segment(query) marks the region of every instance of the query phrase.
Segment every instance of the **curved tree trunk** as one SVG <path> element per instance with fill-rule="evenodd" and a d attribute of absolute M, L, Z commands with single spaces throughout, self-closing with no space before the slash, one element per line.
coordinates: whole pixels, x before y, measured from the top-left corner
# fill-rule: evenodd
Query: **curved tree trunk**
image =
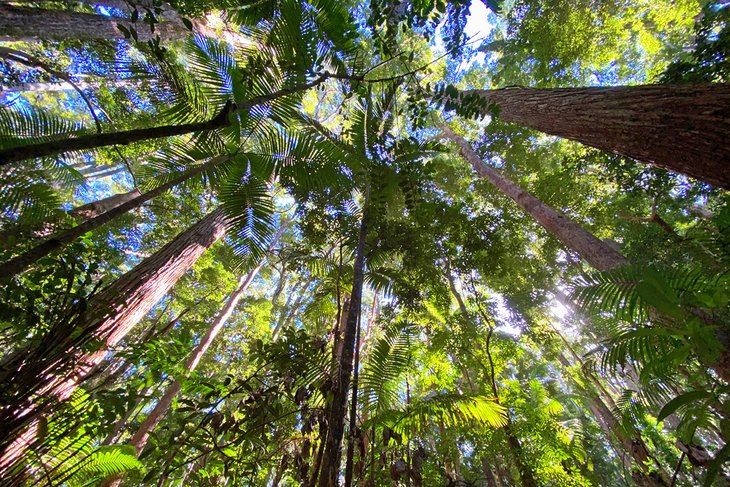
<path fill-rule="evenodd" d="M 107 354 L 107 349 L 116 346 L 142 317 L 155 305 L 211 245 L 224 235 L 227 220 L 221 208 L 217 209 L 178 236 L 172 241 L 92 298 L 80 321 L 73 323 L 62 323 L 46 334 L 41 343 L 25 353 L 13 355 L 12 360 L 0 364 L 0 381 L 5 385 L 0 404 L 0 478 L 23 454 L 29 442 L 27 432 L 37 427 L 37 419 L 59 402 L 67 400 L 81 383 L 91 375 Z M 104 348 L 95 352 L 89 352 L 84 349 L 96 341 L 104 342 Z"/>
<path fill-rule="evenodd" d="M 142 194 L 88 220 L 76 226 L 62 232 L 44 241 L 38 245 L 0 265 L 0 282 L 21 273 L 41 258 L 55 250 L 61 248 L 87 233 L 94 230 L 135 208 L 139 207 L 147 201 L 163 193 L 181 183 L 223 162 L 227 158 L 222 156 L 214 158 L 207 162 L 152 190 Z"/>
<path fill-rule="evenodd" d="M 483 114 L 493 114 L 493 107 L 498 107 L 498 117 L 549 134 L 577 141 L 590 146 L 690 176 L 722 188 L 730 189 L 730 146 L 727 142 L 727 135 L 730 131 L 730 84 L 658 85 L 544 89 L 522 88 L 464 91 L 462 95 L 476 94 L 487 102 L 489 107 Z"/>
<path fill-rule="evenodd" d="M 595 268 L 602 271 L 618 267 L 627 264 L 626 259 L 617 251 L 599 239 L 572 220 L 554 209 L 506 178 L 494 169 L 486 165 L 474 151 L 466 140 L 452 131 L 447 126 L 441 126 L 444 136 L 455 142 L 459 147 L 462 155 L 472 166 L 477 174 L 487 179 L 505 194 L 517 203 L 520 207 L 567 247 L 577 252 L 586 261 Z"/>

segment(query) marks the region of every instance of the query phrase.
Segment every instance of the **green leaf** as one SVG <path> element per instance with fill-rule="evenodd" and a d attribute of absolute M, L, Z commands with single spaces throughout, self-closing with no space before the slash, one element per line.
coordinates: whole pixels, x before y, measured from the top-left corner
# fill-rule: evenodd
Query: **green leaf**
<path fill-rule="evenodd" d="M 130 30 L 125 26 L 117 22 L 116 26 L 118 30 L 122 32 L 122 33 L 126 39 L 129 39 L 131 36 Z"/>
<path fill-rule="evenodd" d="M 678 396 L 670 401 L 662 408 L 657 417 L 657 421 L 661 421 L 678 410 L 681 407 L 696 401 L 712 397 L 711 393 L 707 391 L 691 391 L 689 392 Z"/>

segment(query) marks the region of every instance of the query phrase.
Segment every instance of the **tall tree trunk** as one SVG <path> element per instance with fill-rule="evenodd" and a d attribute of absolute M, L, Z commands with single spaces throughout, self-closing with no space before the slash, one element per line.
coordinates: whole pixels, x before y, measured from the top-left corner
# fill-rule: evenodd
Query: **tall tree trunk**
<path fill-rule="evenodd" d="M 194 349 L 187 361 L 186 368 L 188 375 L 196 369 L 200 361 L 233 313 L 238 303 L 264 264 L 264 259 L 246 275 L 241 277 L 237 287 L 229 297 L 198 345 Z M 149 439 L 150 435 L 167 413 L 174 399 L 181 389 L 182 383 L 180 379 L 175 379 L 166 390 L 158 402 L 139 427 L 128 443 L 134 447 L 137 455 L 141 454 Z M 123 476 L 118 476 L 103 482 L 101 487 L 117 487 L 122 484 Z"/>
<path fill-rule="evenodd" d="M 141 196 L 141 192 L 137 189 L 134 189 L 128 192 L 116 194 L 110 196 L 102 199 L 76 207 L 69 212 L 72 216 L 77 216 L 86 219 L 94 218 L 123 204 L 133 200 Z"/>
<path fill-rule="evenodd" d="M 495 476 L 492 470 L 488 459 L 486 456 L 482 456 L 481 459 L 482 466 L 482 470 L 485 476 L 486 487 L 499 487 Z"/>
<path fill-rule="evenodd" d="M 354 463 L 355 435 L 357 424 L 357 400 L 359 376 L 360 353 L 361 327 L 361 314 L 358 315 L 354 352 L 354 361 L 350 412 L 345 473 L 345 482 L 344 487 L 352 487 Z"/>
<path fill-rule="evenodd" d="M 360 225 L 355 256 L 352 291 L 344 329 L 338 330 L 341 337 L 342 352 L 335 371 L 335 375 L 327 413 L 328 419 L 328 432 L 318 487 L 337 487 L 341 460 L 341 446 L 346 416 L 347 397 L 353 366 L 353 354 L 356 343 L 356 334 L 362 299 L 365 263 L 366 213 L 364 213 Z"/>
<path fill-rule="evenodd" d="M 211 245 L 221 238 L 225 231 L 227 220 L 222 209 L 217 209 L 188 229 L 94 297 L 80 320 L 75 323 L 61 323 L 45 335 L 41 342 L 26 353 L 13 355 L 11 361 L 0 364 L 0 381 L 5 385 L 0 404 L 0 476 L 21 457 L 27 446 L 27 431 L 33 431 L 38 424 L 36 420 L 59 402 L 67 400 L 80 384 L 90 376 L 107 353 L 107 349 L 116 346 L 132 328 L 169 290 Z M 96 341 L 102 341 L 106 347 L 94 353 L 83 350 Z"/>
<path fill-rule="evenodd" d="M 485 164 L 474 151 L 466 140 L 452 131 L 447 126 L 441 126 L 444 136 L 455 142 L 459 146 L 462 156 L 470 163 L 477 174 L 487 179 L 505 194 L 512 199 L 526 212 L 567 247 L 577 252 L 581 257 L 598 270 L 607 270 L 624 265 L 628 262 L 620 253 L 599 239 L 572 220 L 554 209 L 506 178 L 498 172 Z"/>
<path fill-rule="evenodd" d="M 690 176 L 725 189 L 730 189 L 730 147 L 727 143 L 727 135 L 730 131 L 730 84 L 658 85 L 544 89 L 522 88 L 465 91 L 461 95 L 476 94 L 491 106 L 484 113 L 490 115 L 494 106 L 498 107 L 498 117 L 549 134 L 577 141 L 590 146 Z"/>
<path fill-rule="evenodd" d="M 118 28 L 119 23 L 126 27 L 134 26 L 138 42 L 146 42 L 159 36 L 162 41 L 182 40 L 193 33 L 180 22 L 163 21 L 156 24 L 153 33 L 148 24 L 141 22 L 132 23 L 129 19 L 77 12 L 2 5 L 0 9 L 0 39 L 12 42 L 30 42 L 51 39 L 61 40 L 70 39 L 85 39 L 110 40 L 125 39 L 124 32 Z M 194 30 L 205 35 L 212 33 L 206 29 L 194 25 Z"/>
<path fill-rule="evenodd" d="M 54 216 L 44 222 L 29 225 L 21 223 L 16 224 L 7 229 L 0 232 L 0 244 L 10 248 L 16 243 L 29 236 L 33 238 L 44 238 L 49 236 L 58 229 L 61 218 Z M 127 193 L 117 194 L 111 196 L 94 202 L 79 206 L 69 211 L 68 214 L 79 218 L 85 220 L 93 218 L 104 212 L 109 210 L 139 196 L 139 191 L 135 189 Z"/>
<path fill-rule="evenodd" d="M 62 232 L 46 240 L 25 252 L 5 262 L 0 265 L 0 282 L 21 273 L 41 258 L 55 250 L 61 248 L 87 233 L 94 230 L 135 208 L 139 207 L 144 203 L 183 182 L 221 163 L 227 159 L 224 155 L 212 159 L 208 162 L 188 171 L 157 188 L 140 195 L 90 219 L 76 226 Z"/>
<path fill-rule="evenodd" d="M 9 85 L 0 85 L 0 91 L 7 93 L 37 93 L 74 91 L 74 89 L 68 82 L 62 81 L 57 82 L 47 82 L 21 83 Z M 114 80 L 113 79 L 101 81 L 75 81 L 74 84 L 79 88 L 83 90 L 94 90 L 102 87 L 117 88 L 140 88 L 144 85 L 142 81 L 127 79 L 120 79 Z"/>
<path fill-rule="evenodd" d="M 220 113 L 209 121 L 175 125 L 169 125 L 116 132 L 82 135 L 74 137 L 66 137 L 56 140 L 34 144 L 23 145 L 7 149 L 0 150 L 0 165 L 40 157 L 62 154 L 67 152 L 89 150 L 114 145 L 125 145 L 135 142 L 218 129 L 230 125 L 230 116 L 235 106 L 229 101 Z"/>

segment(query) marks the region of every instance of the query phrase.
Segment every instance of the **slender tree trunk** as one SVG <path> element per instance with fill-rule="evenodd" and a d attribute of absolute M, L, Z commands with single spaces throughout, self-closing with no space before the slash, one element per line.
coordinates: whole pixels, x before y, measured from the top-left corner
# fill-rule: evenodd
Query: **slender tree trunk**
<path fill-rule="evenodd" d="M 479 175 L 487 179 L 505 194 L 516 202 L 519 206 L 566 246 L 575 251 L 592 266 L 599 270 L 607 270 L 627 264 L 626 260 L 621 254 L 586 230 L 569 218 L 555 210 L 531 194 L 527 192 L 484 163 L 474 151 L 466 140 L 453 132 L 447 127 L 443 125 L 442 130 L 444 136 L 455 142 L 459 147 L 462 155 L 472 166 Z"/>
<path fill-rule="evenodd" d="M 230 125 L 230 115 L 235 106 L 229 101 L 220 113 L 208 121 L 176 125 L 170 125 L 107 133 L 82 135 L 34 144 L 29 144 L 7 149 L 0 150 L 0 165 L 29 159 L 61 154 L 73 151 L 81 151 L 116 145 L 125 145 L 135 142 L 218 129 Z"/>
<path fill-rule="evenodd" d="M 134 189 L 131 191 L 124 193 L 115 194 L 106 198 L 89 203 L 76 207 L 69 212 L 71 215 L 80 217 L 84 219 L 89 219 L 94 218 L 123 204 L 133 200 L 141 196 L 139 189 Z"/>
<path fill-rule="evenodd" d="M 0 233 L 0 244 L 4 245 L 10 248 L 16 243 L 29 236 L 33 238 L 45 238 L 53 234 L 59 228 L 61 218 L 53 217 L 37 225 L 27 225 L 20 223 L 14 225 Z M 68 212 L 69 215 L 85 220 L 96 217 L 101 213 L 108 211 L 140 195 L 139 191 L 136 189 L 127 193 L 118 194 L 90 203 L 76 207 Z"/>
<path fill-rule="evenodd" d="M 0 165 L 36 157 L 56 155 L 71 151 L 88 150 L 108 146 L 162 138 L 221 128 L 230 125 L 230 114 L 235 113 L 244 113 L 252 108 L 295 93 L 303 92 L 322 83 L 331 78 L 337 76 L 330 73 L 323 73 L 311 81 L 300 85 L 282 89 L 272 93 L 257 96 L 237 106 L 229 101 L 218 116 L 206 122 L 177 125 L 172 125 L 101 134 L 81 135 L 75 138 L 65 137 L 59 140 L 35 144 L 29 144 L 14 148 L 0 150 Z"/>
<path fill-rule="evenodd" d="M 353 366 L 353 354 L 356 343 L 356 333 L 360 312 L 364 280 L 365 258 L 364 251 L 366 232 L 366 215 L 364 214 L 360 225 L 354 265 L 353 283 L 351 297 L 344 330 L 340 329 L 338 334 L 341 336 L 342 350 L 336 369 L 328 410 L 328 430 L 327 441 L 319 481 L 319 487 L 337 487 L 341 460 L 341 446 L 346 415 L 347 397 Z"/>
<path fill-rule="evenodd" d="M 217 157 L 187 172 L 155 189 L 142 194 L 88 220 L 74 227 L 64 231 L 44 241 L 38 245 L 0 265 L 0 283 L 24 271 L 33 264 L 53 251 L 63 247 L 85 234 L 96 229 L 135 208 L 139 207 L 144 203 L 183 182 L 198 175 L 224 161 L 227 157 Z"/>
<path fill-rule="evenodd" d="M 73 91 L 74 89 L 68 82 L 62 81 L 57 82 L 20 83 L 11 85 L 4 85 L 0 86 L 0 91 L 7 93 L 36 93 L 59 92 Z M 95 90 L 102 87 L 117 88 L 140 88 L 144 82 L 128 79 L 119 79 L 117 80 L 91 81 L 75 81 L 76 86 L 83 90 Z"/>
<path fill-rule="evenodd" d="M 549 134 L 577 141 L 587 145 L 690 176 L 725 189 L 730 189 L 730 147 L 727 143 L 727 135 L 730 131 L 730 84 L 660 85 L 542 89 L 524 88 L 466 91 L 461 95 L 476 94 L 491 106 L 483 114 L 490 115 L 494 106 L 498 107 L 498 117 Z"/>
<path fill-rule="evenodd" d="M 63 323 L 46 334 L 41 343 L 27 353 L 14 355 L 11 363 L 0 363 L 0 370 L 4 372 L 0 381 L 5 385 L 0 404 L 0 477 L 23 455 L 28 442 L 15 439 L 24 437 L 37 426 L 37 419 L 60 401 L 66 401 L 80 384 L 91 375 L 107 353 L 107 349 L 116 346 L 132 328 L 169 290 L 211 245 L 224 235 L 227 219 L 219 208 L 179 235 L 175 239 L 102 291 L 91 300 L 80 321 L 76 323 Z M 96 341 L 102 341 L 106 347 L 95 352 L 85 352 L 84 348 Z"/>
<path fill-rule="evenodd" d="M 63 40 L 68 39 L 85 39 L 110 40 L 125 39 L 125 35 L 118 27 L 119 23 L 126 27 L 135 26 L 138 42 L 146 42 L 160 36 L 161 41 L 181 40 L 192 34 L 182 23 L 163 21 L 156 24 L 153 33 L 148 24 L 140 21 L 133 24 L 129 19 L 85 13 L 3 5 L 0 9 L 0 39 L 11 42 L 30 42 L 49 39 Z"/>
<path fill-rule="evenodd" d="M 359 346 L 361 338 L 361 316 L 359 313 L 357 323 L 357 328 L 355 342 L 358 345 L 354 347 L 354 362 L 351 401 L 350 409 L 349 428 L 347 447 L 345 475 L 345 482 L 344 487 L 352 487 L 354 463 L 355 433 L 357 425 L 357 400 L 359 376 L 360 352 Z"/>
<path fill-rule="evenodd" d="M 246 275 L 241 277 L 237 287 L 229 297 L 198 345 L 194 349 L 186 364 L 186 369 L 188 375 L 196 369 L 202 358 L 232 315 L 238 303 L 257 275 L 264 264 L 264 258 Z M 135 449 L 137 455 L 141 454 L 149 439 L 150 435 L 167 413 L 174 399 L 181 389 L 182 383 L 180 379 L 175 379 L 165 392 L 154 408 L 147 416 L 129 442 Z M 123 476 L 117 476 L 102 483 L 102 487 L 118 487 L 123 482 Z M 269 250 L 276 244 L 284 228 L 282 225 L 271 243 Z"/>
<path fill-rule="evenodd" d="M 486 487 L 499 487 L 495 476 L 492 470 L 488 459 L 486 456 L 482 456 L 481 460 L 482 466 L 482 470 L 485 476 L 486 483 Z"/>

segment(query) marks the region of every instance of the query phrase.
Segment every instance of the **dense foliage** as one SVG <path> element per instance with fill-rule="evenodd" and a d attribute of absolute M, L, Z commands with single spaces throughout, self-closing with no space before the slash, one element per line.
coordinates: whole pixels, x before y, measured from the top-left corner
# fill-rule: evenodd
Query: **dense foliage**
<path fill-rule="evenodd" d="M 727 152 L 695 179 L 679 166 L 627 157 L 621 141 L 609 153 L 585 137 L 585 119 L 568 120 L 565 138 L 546 134 L 539 117 L 558 106 L 530 96 L 555 93 L 549 89 L 656 84 L 670 105 L 680 86 L 702 86 L 728 119 L 728 39 L 728 2 L 705 0 L 454 1 L 212 0 L 84 0 L 2 2 L 0 31 L 0 485 L 467 486 L 721 486 L 730 483 L 730 199 L 712 176 L 727 171 Z M 594 131 L 615 120 L 626 135 L 646 120 L 600 105 Z M 631 97 L 662 134 L 677 124 Z M 519 107 L 538 105 L 534 123 Z M 589 113 L 602 101 L 584 101 Z M 670 135 L 640 145 L 661 145 Z"/>

